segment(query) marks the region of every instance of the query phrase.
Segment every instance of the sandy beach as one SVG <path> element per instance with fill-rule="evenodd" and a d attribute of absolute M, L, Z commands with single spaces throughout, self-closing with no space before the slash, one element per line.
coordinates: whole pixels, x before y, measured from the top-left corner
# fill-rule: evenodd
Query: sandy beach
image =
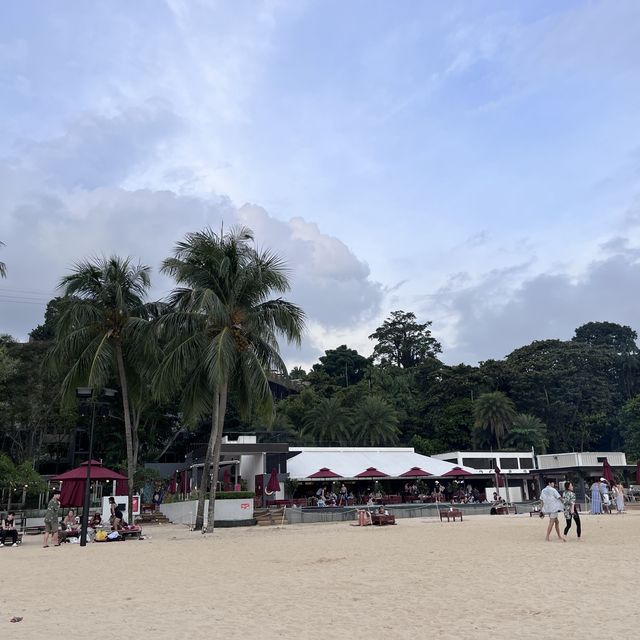
<path fill-rule="evenodd" d="M 608 638 L 633 638 L 640 623 L 640 615 L 634 601 L 640 565 L 637 549 L 640 512 L 618 516 L 583 516 L 583 541 L 577 542 L 572 531 L 568 543 L 544 542 L 544 521 L 526 516 L 479 516 L 448 524 L 425 518 L 400 520 L 397 526 L 358 528 L 345 523 L 219 530 L 212 536 L 203 536 L 176 525 L 147 527 L 147 540 L 42 549 L 41 538 L 27 536 L 21 548 L 0 548 L 0 570 L 3 586 L 0 602 L 0 638 L 84 637 L 92 629 L 91 637 L 112 637 L 150 638 L 282 638 L 286 639 L 391 638 L 601 638 L 605 627 Z M 8 622 L 14 616 L 24 617 L 20 623 Z"/>

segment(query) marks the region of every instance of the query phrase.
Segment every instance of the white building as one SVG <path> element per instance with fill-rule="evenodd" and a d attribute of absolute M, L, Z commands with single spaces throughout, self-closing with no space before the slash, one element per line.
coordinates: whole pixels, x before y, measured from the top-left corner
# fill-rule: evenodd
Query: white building
<path fill-rule="evenodd" d="M 537 460 L 538 468 L 542 470 L 548 469 L 553 470 L 557 469 L 580 468 L 601 469 L 606 459 L 612 467 L 622 467 L 627 465 L 626 457 L 625 453 L 619 452 L 572 452 L 570 453 L 565 453 L 538 455 Z"/>

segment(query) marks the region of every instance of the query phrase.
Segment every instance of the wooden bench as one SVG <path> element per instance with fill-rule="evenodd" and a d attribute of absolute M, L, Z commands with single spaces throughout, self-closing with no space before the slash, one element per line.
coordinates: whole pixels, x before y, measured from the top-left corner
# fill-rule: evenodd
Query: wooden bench
<path fill-rule="evenodd" d="M 372 524 L 381 526 L 388 525 L 395 525 L 396 523 L 395 519 L 395 515 L 390 515 L 374 513 L 371 516 L 372 520 Z"/>
<path fill-rule="evenodd" d="M 460 521 L 463 521 L 462 511 L 458 509 L 451 509 L 447 510 L 440 510 L 440 520 L 441 522 L 445 516 L 448 523 L 452 518 L 455 523 L 456 517 L 460 517 Z"/>

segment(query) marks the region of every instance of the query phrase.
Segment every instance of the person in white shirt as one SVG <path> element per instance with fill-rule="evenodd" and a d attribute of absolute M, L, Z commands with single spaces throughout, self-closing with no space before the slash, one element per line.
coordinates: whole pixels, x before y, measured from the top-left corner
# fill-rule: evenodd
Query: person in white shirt
<path fill-rule="evenodd" d="M 548 479 L 547 486 L 541 491 L 540 499 L 542 502 L 542 509 L 543 513 L 549 516 L 549 522 L 546 533 L 546 541 L 550 541 L 550 535 L 554 526 L 559 540 L 566 542 L 566 538 L 561 535 L 559 524 L 560 516 L 564 514 L 564 505 L 561 497 L 555 486 L 555 479 Z"/>

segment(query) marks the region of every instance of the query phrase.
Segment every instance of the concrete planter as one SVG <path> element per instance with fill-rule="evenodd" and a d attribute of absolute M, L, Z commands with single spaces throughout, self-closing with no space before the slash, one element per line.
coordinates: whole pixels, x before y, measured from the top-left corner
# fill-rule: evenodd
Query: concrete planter
<path fill-rule="evenodd" d="M 241 499 L 232 499 L 216 500 L 215 507 L 215 526 L 225 527 L 234 526 L 250 526 L 255 524 L 253 512 L 253 498 L 243 498 Z M 184 502 L 166 503 L 161 506 L 161 510 L 173 523 L 192 524 L 195 520 L 197 509 L 197 501 L 193 500 Z M 205 499 L 205 525 L 207 522 L 208 505 L 209 501 Z"/>

